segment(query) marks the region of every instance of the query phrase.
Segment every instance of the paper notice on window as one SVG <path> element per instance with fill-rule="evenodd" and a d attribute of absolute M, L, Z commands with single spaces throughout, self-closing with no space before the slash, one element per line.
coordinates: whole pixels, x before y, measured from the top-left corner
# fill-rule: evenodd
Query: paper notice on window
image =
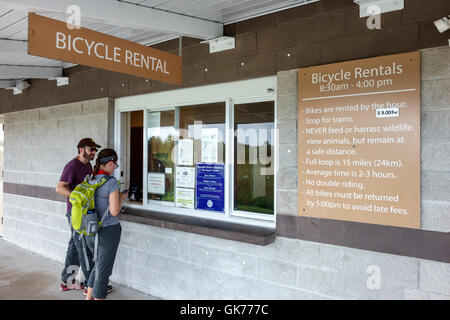
<path fill-rule="evenodd" d="M 176 185 L 177 187 L 188 188 L 194 188 L 195 186 L 195 168 L 193 167 L 177 167 L 176 170 Z"/>
<path fill-rule="evenodd" d="M 194 209 L 194 189 L 176 188 L 176 206 L 185 208 Z"/>
<path fill-rule="evenodd" d="M 165 174 L 163 173 L 148 173 L 148 184 L 147 189 L 148 187 L 148 193 L 162 195 L 166 194 L 165 193 Z"/>
<path fill-rule="evenodd" d="M 149 130 L 149 135 L 150 137 L 155 136 L 159 136 L 160 134 L 160 126 L 161 116 L 160 112 L 151 112 L 153 113 L 148 113 L 147 119 L 147 123 Z"/>
<path fill-rule="evenodd" d="M 182 139 L 178 141 L 178 164 L 181 165 L 192 166 L 193 164 L 193 139 Z"/>
<path fill-rule="evenodd" d="M 201 162 L 206 163 L 218 163 L 218 135 L 219 131 L 218 128 L 206 128 L 201 130 L 201 136 Z"/>
<path fill-rule="evenodd" d="M 225 168 L 224 164 L 216 164 L 196 163 L 196 209 L 216 211 L 219 212 L 224 212 L 225 206 Z"/>

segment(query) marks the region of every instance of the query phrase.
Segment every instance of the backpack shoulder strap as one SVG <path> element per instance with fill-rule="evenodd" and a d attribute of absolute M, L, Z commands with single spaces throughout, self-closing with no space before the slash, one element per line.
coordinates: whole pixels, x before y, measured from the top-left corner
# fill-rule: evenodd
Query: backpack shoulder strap
<path fill-rule="evenodd" d="M 112 177 L 110 176 L 106 176 L 104 177 L 98 182 L 98 186 L 95 188 L 97 189 L 107 183 Z"/>
<path fill-rule="evenodd" d="M 96 190 L 107 182 L 114 177 L 111 176 L 106 176 L 102 178 L 98 184 L 100 184 L 99 185 Z M 104 220 L 105 219 L 109 212 L 109 204 L 105 211 L 102 217 L 101 222 L 102 224 Z"/>
<path fill-rule="evenodd" d="M 94 178 L 96 177 L 88 176 L 88 183 L 96 189 L 100 187 L 104 184 L 111 178 L 113 178 L 110 176 L 106 176 L 99 179 Z"/>

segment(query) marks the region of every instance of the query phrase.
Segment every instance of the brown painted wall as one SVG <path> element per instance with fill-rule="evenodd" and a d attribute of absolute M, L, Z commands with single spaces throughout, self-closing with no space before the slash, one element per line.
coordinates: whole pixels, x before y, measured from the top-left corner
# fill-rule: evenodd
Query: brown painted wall
<path fill-rule="evenodd" d="M 189 87 L 273 75 L 278 71 L 342 61 L 410 51 L 425 48 L 448 45 L 448 34 L 440 34 L 434 26 L 433 21 L 444 16 L 450 12 L 450 0 L 405 0 L 405 10 L 382 14 L 381 19 L 382 30 L 367 30 L 366 25 L 366 18 L 359 18 L 359 7 L 350 0 L 322 0 L 315 3 L 286 10 L 225 26 L 225 35 L 236 36 L 236 49 L 209 55 L 208 44 L 199 44 L 200 40 L 185 38 L 183 42 L 183 87 Z M 4 113 L 105 97 L 113 98 L 172 89 L 176 86 L 82 66 L 65 69 L 65 75 L 70 77 L 70 85 L 57 88 L 54 81 L 42 80 L 31 80 L 31 87 L 15 97 L 10 90 L 0 89 L 0 113 Z M 154 46 L 172 53 L 178 53 L 178 39 Z"/>

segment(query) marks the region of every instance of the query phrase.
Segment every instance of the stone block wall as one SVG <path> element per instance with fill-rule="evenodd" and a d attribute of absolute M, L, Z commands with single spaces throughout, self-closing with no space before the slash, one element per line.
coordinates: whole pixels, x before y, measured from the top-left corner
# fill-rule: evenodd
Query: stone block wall
<path fill-rule="evenodd" d="M 55 189 L 65 164 L 77 155 L 77 142 L 84 137 L 91 137 L 103 147 L 114 144 L 108 137 L 114 123 L 108 120 L 113 109 L 112 101 L 106 98 L 4 114 L 4 133 L 5 137 L 4 150 L 4 177 L 5 191 L 3 201 L 3 214 L 4 224 L 3 233 L 4 239 L 24 248 L 63 263 L 65 256 L 65 252 L 70 235 L 66 217 L 66 202 L 55 200 L 56 194 Z M 14 193 L 18 186 L 28 195 Z"/>
<path fill-rule="evenodd" d="M 428 230 L 450 232 L 450 125 L 450 46 L 422 50 L 421 61 L 421 72 L 421 167 L 422 215 L 422 228 Z"/>
<path fill-rule="evenodd" d="M 277 237 L 275 242 L 265 246 L 260 246 L 228 240 L 127 222 L 122 222 L 123 232 L 111 280 L 163 299 L 280 299 L 288 300 L 296 299 L 450 299 L 448 280 L 450 275 L 450 265 L 426 260 L 368 251 L 281 237 Z M 373 286 L 374 277 L 377 277 L 378 285 Z"/>
<path fill-rule="evenodd" d="M 450 265 L 440 262 L 277 236 L 275 242 L 265 246 L 260 246 L 185 232 L 122 221 L 123 232 L 111 280 L 163 299 L 450 299 Z M 113 124 L 97 125 L 109 117 L 111 112 L 108 98 L 91 101 L 5 114 L 5 182 L 54 188 L 65 163 L 76 155 L 75 145 L 82 136 L 92 136 L 101 146 L 110 144 L 107 132 Z M 422 229 L 449 233 L 449 215 L 450 211 L 448 153 L 450 111 L 448 93 L 450 47 L 422 50 Z M 17 245 L 63 263 L 69 234 L 65 218 L 65 203 L 36 197 L 4 193 L 4 238 Z M 279 169 L 277 179 L 277 215 L 297 215 L 297 71 L 278 72 L 278 97 L 277 102 L 279 137 Z"/>
<path fill-rule="evenodd" d="M 437 31 L 432 22 L 448 14 L 450 6 L 448 0 L 405 0 L 405 9 L 381 14 L 381 29 L 369 30 L 366 24 L 367 19 L 359 17 L 359 6 L 352 0 L 322 0 L 231 24 L 224 25 L 224 35 L 236 38 L 236 49 L 210 54 L 208 46 L 201 43 L 200 39 L 183 37 L 182 44 L 183 68 L 183 88 L 276 75 L 280 71 L 290 70 L 296 68 L 397 53 L 448 45 L 448 35 Z M 84 66 L 76 66 L 64 70 L 64 75 L 70 78 L 69 85 L 55 88 L 54 83 L 44 79 L 33 79 L 30 87 L 22 95 L 14 95 L 11 90 L 0 89 L 0 113 L 36 108 L 104 97 L 118 98 L 133 95 L 177 89 L 175 85 Z M 179 39 L 174 39 L 153 45 L 153 47 L 177 55 L 179 51 Z"/>

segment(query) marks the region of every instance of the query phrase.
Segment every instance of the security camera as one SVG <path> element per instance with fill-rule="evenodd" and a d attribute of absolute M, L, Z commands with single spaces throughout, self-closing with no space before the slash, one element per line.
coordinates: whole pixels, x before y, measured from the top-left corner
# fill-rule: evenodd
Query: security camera
<path fill-rule="evenodd" d="M 446 17 L 439 19 L 435 21 L 434 22 L 435 25 L 439 32 L 442 33 L 450 29 L 450 20 Z M 449 16 L 450 18 L 450 15 Z"/>
<path fill-rule="evenodd" d="M 14 87 L 10 87 L 12 86 L 5 88 L 8 90 L 13 90 L 14 95 L 21 94 L 23 90 L 24 90 L 30 87 L 31 86 L 30 83 L 25 80 L 17 80 L 15 81 L 15 85 Z"/>
<path fill-rule="evenodd" d="M 21 91 L 22 91 L 30 87 L 30 85 L 27 81 L 23 80 L 17 80 L 16 83 L 16 88 Z"/>

